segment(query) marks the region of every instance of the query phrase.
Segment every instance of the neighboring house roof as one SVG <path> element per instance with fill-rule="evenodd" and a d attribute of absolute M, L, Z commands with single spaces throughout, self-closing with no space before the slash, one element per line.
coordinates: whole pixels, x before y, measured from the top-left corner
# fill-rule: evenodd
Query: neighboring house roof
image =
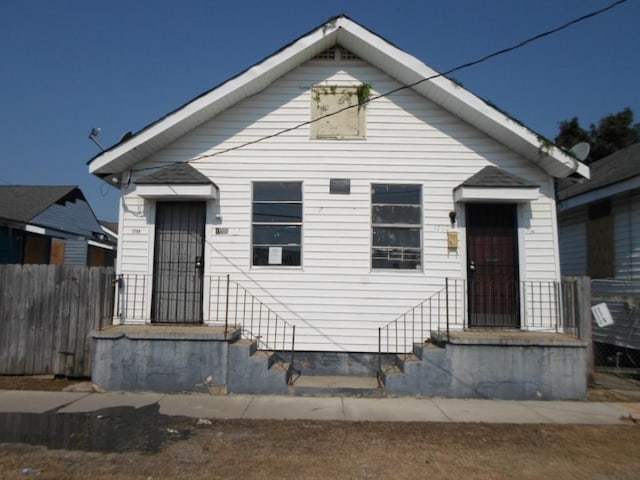
<path fill-rule="evenodd" d="M 0 218 L 26 223 L 55 203 L 63 203 L 68 200 L 73 196 L 79 195 L 84 199 L 80 190 L 74 186 L 37 186 L 9 185 L 7 186 L 0 186 Z"/>
<path fill-rule="evenodd" d="M 165 168 L 136 180 L 135 184 L 142 185 L 146 184 L 149 185 L 160 184 L 167 185 L 207 185 L 211 184 L 216 185 L 210 179 L 187 163 L 179 163 Z"/>
<path fill-rule="evenodd" d="M 576 184 L 568 184 L 564 181 L 557 184 L 558 209 L 562 211 L 608 198 L 614 195 L 633 190 L 640 189 L 640 141 L 591 164 L 592 176 L 590 180 Z"/>
<path fill-rule="evenodd" d="M 544 169 L 548 174 L 561 178 L 573 175 L 588 178 L 589 170 L 587 166 L 486 102 L 435 71 L 417 59 L 345 16 L 338 16 L 328 21 L 237 76 L 212 89 L 94 157 L 89 163 L 90 172 L 100 177 L 123 172 L 235 104 L 263 90 L 280 77 L 329 48 L 340 45 L 367 62 L 385 72 L 425 97 Z"/>
<path fill-rule="evenodd" d="M 82 237 L 89 239 L 101 239 L 103 235 L 102 229 L 91 208 L 79 187 L 75 186 L 59 186 L 9 185 L 0 187 L 0 222 L 9 225 L 27 228 L 36 227 L 43 230 L 36 232 L 63 238 Z"/>

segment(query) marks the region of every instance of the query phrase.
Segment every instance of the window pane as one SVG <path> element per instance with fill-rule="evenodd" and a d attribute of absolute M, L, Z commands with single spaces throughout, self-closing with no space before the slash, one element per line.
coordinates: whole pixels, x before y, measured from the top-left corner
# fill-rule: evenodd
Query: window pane
<path fill-rule="evenodd" d="M 301 246 L 282 246 L 282 261 L 281 265 L 292 266 L 297 266 L 301 265 Z M 255 246 L 253 249 L 253 265 L 258 266 L 264 266 L 269 265 L 269 246 Z"/>
<path fill-rule="evenodd" d="M 397 246 L 408 247 L 421 247 L 421 228 L 401 228 L 373 227 L 373 246 L 389 246 L 393 247 Z"/>
<path fill-rule="evenodd" d="M 421 205 L 421 185 L 409 185 L 387 184 L 374 184 L 372 187 L 372 202 L 375 204 L 388 204 Z"/>
<path fill-rule="evenodd" d="M 253 230 L 253 245 L 286 245 L 288 244 L 300 245 L 301 241 L 301 226 L 291 225 L 254 225 Z"/>
<path fill-rule="evenodd" d="M 302 201 L 301 182 L 254 182 L 253 187 L 253 201 Z"/>
<path fill-rule="evenodd" d="M 395 223 L 406 224 L 421 224 L 421 211 L 420 206 L 390 205 L 380 206 L 382 205 L 374 205 L 372 209 L 372 222 L 375 224 L 391 224 Z"/>
<path fill-rule="evenodd" d="M 292 204 L 288 203 L 254 203 L 253 212 L 253 222 L 266 223 L 302 223 L 302 203 L 296 203 Z"/>
<path fill-rule="evenodd" d="M 406 269 L 421 269 L 421 249 L 403 248 L 374 248 L 372 252 L 372 268 L 379 268 Z"/>

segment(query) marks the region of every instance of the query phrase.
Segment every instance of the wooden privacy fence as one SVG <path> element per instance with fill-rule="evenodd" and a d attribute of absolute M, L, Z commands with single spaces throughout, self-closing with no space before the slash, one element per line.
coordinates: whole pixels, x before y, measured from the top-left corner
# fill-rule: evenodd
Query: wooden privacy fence
<path fill-rule="evenodd" d="M 91 375 L 91 346 L 90 331 L 110 324 L 113 310 L 114 292 L 113 282 L 115 277 L 113 268 L 76 266 L 32 265 L 0 265 L 0 375 L 51 374 L 78 377 Z"/>

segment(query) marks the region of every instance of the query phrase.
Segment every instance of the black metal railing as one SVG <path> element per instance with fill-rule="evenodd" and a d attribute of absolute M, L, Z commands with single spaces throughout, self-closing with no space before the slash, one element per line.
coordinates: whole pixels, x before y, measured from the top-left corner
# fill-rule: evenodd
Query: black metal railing
<path fill-rule="evenodd" d="M 563 318 L 571 319 L 563 314 L 562 287 L 560 282 L 538 281 L 525 281 L 520 283 L 520 294 L 522 302 L 522 306 L 521 310 L 523 315 L 521 326 L 523 330 L 553 331 L 557 333 L 574 333 L 572 326 L 563 324 Z"/>
<path fill-rule="evenodd" d="M 293 380 L 293 373 L 299 371 L 294 367 L 295 355 L 295 325 L 289 323 L 267 305 L 252 294 L 237 281 L 231 280 L 230 275 L 223 276 L 212 276 L 209 286 L 209 321 L 224 321 L 225 330 L 231 325 L 241 329 L 242 335 L 257 342 L 258 349 L 272 351 L 281 361 L 288 362 L 287 373 L 287 383 L 290 384 Z M 289 356 L 288 360 L 283 359 L 284 354 Z"/>
<path fill-rule="evenodd" d="M 423 342 L 430 338 L 448 343 L 453 330 L 461 331 L 476 326 L 469 323 L 467 284 L 465 280 L 447 278 L 442 289 L 378 329 L 378 371 L 382 373 L 382 357 L 386 354 L 408 354 L 412 352 L 414 344 Z M 571 304 L 566 300 L 572 298 L 568 285 L 564 285 L 559 282 L 537 281 L 519 282 L 518 293 L 520 301 L 517 306 L 521 320 L 517 326 L 520 330 L 564 333 L 580 338 L 580 333 L 577 318 L 575 312 L 576 306 Z"/>
<path fill-rule="evenodd" d="M 446 278 L 444 287 L 425 300 L 413 307 L 378 329 L 378 370 L 382 369 L 382 355 L 392 353 L 411 353 L 414 343 L 422 343 L 433 333 L 444 336 L 448 341 L 451 328 L 461 329 L 464 327 L 465 297 L 465 280 Z"/>
<path fill-rule="evenodd" d="M 297 371 L 294 366 L 295 354 L 295 325 L 288 322 L 229 275 L 207 276 L 202 278 L 203 293 L 202 321 L 212 324 L 224 325 L 225 338 L 233 329 L 240 329 L 242 336 L 256 342 L 259 350 L 267 350 L 273 352 L 282 363 L 288 363 L 287 372 L 287 383 L 291 383 L 293 375 Z M 152 283 L 149 275 L 139 274 L 120 274 L 117 281 L 117 291 L 116 314 L 123 323 L 129 321 L 147 321 L 151 319 L 148 298 L 152 293 L 149 287 Z"/>

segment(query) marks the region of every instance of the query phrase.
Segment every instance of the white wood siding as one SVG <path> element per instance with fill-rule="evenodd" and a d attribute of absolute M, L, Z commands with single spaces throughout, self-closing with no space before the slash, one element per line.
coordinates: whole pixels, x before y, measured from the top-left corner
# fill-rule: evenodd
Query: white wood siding
<path fill-rule="evenodd" d="M 205 275 L 229 274 L 286 320 L 297 325 L 296 348 L 302 350 L 330 350 L 373 351 L 377 349 L 377 329 L 444 287 L 446 277 L 461 278 L 465 277 L 464 207 L 453 203 L 452 189 L 487 165 L 494 165 L 540 185 L 541 198 L 520 208 L 521 280 L 558 281 L 558 251 L 553 214 L 552 184 L 547 174 L 539 168 L 410 90 L 404 90 L 392 96 L 373 101 L 367 107 L 367 140 L 311 140 L 308 126 L 242 149 L 199 159 L 191 164 L 218 184 L 220 197 L 209 213 L 211 223 L 207 225 L 208 258 Z M 188 160 L 206 154 L 213 154 L 310 120 L 310 87 L 317 84 L 340 85 L 373 84 L 373 96 L 401 86 L 395 80 L 363 62 L 336 63 L 311 61 L 273 83 L 269 88 L 231 108 L 148 159 L 140 168 Z M 418 183 L 423 186 L 423 271 L 372 271 L 370 267 L 371 243 L 370 184 L 383 182 Z M 303 252 L 301 268 L 250 267 L 251 181 L 292 180 L 303 181 Z M 121 272 L 150 274 L 153 245 L 153 202 L 141 200 L 132 186 L 125 195 L 119 256 Z M 447 249 L 450 210 L 458 211 L 461 246 L 457 251 Z M 330 178 L 347 178 L 352 182 L 350 195 L 329 195 Z M 216 235 L 216 226 L 228 229 L 228 234 Z"/>

